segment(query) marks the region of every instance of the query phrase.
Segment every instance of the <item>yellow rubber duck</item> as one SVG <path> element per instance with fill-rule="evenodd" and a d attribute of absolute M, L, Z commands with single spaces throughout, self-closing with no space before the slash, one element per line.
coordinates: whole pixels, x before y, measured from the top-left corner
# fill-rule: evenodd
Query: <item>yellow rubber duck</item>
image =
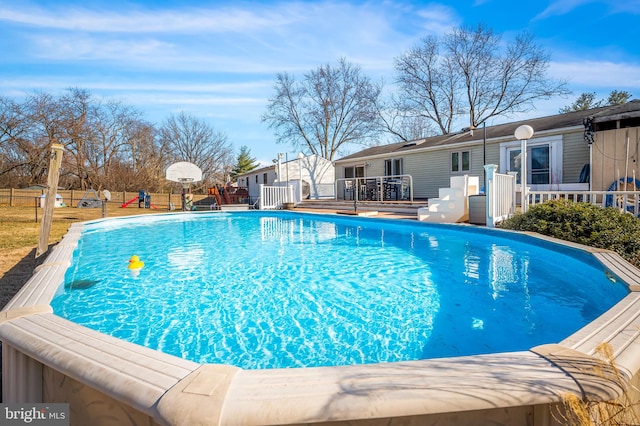
<path fill-rule="evenodd" d="M 144 262 L 140 261 L 139 257 L 137 255 L 133 255 L 130 259 L 129 262 L 128 269 L 138 270 L 144 267 Z"/>

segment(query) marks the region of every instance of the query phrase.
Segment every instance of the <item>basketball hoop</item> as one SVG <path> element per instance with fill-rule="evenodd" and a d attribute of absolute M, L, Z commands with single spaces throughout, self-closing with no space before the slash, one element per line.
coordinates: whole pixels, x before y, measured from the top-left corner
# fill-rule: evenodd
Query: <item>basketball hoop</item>
<path fill-rule="evenodd" d="M 171 181 L 180 183 L 183 189 L 182 194 L 182 209 L 183 211 L 187 210 L 186 206 L 187 196 L 187 191 L 192 183 L 194 183 L 202 181 L 202 170 L 194 164 L 187 162 L 179 162 L 173 164 L 166 169 L 166 179 Z"/>
<path fill-rule="evenodd" d="M 181 183 L 183 187 L 187 187 L 193 183 L 202 181 L 202 173 L 201 169 L 192 163 L 184 162 L 179 162 L 173 164 L 166 169 L 166 179 L 175 182 Z"/>
<path fill-rule="evenodd" d="M 177 178 L 178 182 L 182 184 L 183 189 L 188 189 L 195 179 L 190 177 L 181 177 Z"/>

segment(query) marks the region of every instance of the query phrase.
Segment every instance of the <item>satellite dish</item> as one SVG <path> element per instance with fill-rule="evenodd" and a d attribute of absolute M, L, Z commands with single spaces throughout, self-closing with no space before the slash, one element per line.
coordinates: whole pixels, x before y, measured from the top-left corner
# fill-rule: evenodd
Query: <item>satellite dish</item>
<path fill-rule="evenodd" d="M 111 194 L 109 190 L 102 190 L 104 198 L 106 201 L 110 201 L 111 199 Z"/>

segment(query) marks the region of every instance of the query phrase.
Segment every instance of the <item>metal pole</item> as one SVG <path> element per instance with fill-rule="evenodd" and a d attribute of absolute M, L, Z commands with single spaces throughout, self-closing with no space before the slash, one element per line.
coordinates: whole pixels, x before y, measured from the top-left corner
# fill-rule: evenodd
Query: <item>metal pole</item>
<path fill-rule="evenodd" d="M 483 182 L 486 182 L 486 170 L 484 167 L 486 164 L 486 122 L 483 122 Z M 485 191 L 486 189 L 486 183 L 485 186 Z"/>
<path fill-rule="evenodd" d="M 522 199 L 521 202 L 522 213 L 526 213 L 528 209 L 527 179 L 528 175 L 527 165 L 527 140 L 522 138 L 521 143 L 521 195 Z"/>
<path fill-rule="evenodd" d="M 355 179 L 354 190 L 354 212 L 357 212 L 358 194 L 359 190 L 358 185 L 358 178 Z"/>
<path fill-rule="evenodd" d="M 303 195 L 302 186 L 302 171 L 301 162 L 302 158 L 299 156 L 298 157 L 299 179 L 299 186 L 298 190 L 299 194 L 299 201 L 302 202 Z"/>

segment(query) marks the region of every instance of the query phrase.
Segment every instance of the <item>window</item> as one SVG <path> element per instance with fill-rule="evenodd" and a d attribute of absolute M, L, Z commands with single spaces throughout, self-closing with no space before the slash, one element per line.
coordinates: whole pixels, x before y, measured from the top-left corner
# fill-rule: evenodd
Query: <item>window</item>
<path fill-rule="evenodd" d="M 530 181 L 531 184 L 548 184 L 551 182 L 550 171 L 550 157 L 549 153 L 550 149 L 548 145 L 546 146 L 532 147 L 530 153 L 531 162 L 530 169 L 531 178 Z"/>
<path fill-rule="evenodd" d="M 265 184 L 265 186 L 268 182 L 267 177 L 267 173 L 263 173 L 263 184 Z"/>
<path fill-rule="evenodd" d="M 354 167 L 345 167 L 344 170 L 344 177 L 347 179 L 354 178 Z"/>
<path fill-rule="evenodd" d="M 548 189 L 550 185 L 558 184 L 562 182 L 562 140 L 561 136 L 539 138 L 528 141 L 527 146 L 527 179 L 528 185 L 534 190 L 538 189 L 541 190 Z M 518 172 L 516 179 L 518 184 L 521 182 L 521 145 L 519 141 L 501 144 L 501 163 L 500 171 L 503 173 L 510 172 Z"/>
<path fill-rule="evenodd" d="M 550 145 L 542 145 L 540 146 L 528 147 L 528 183 L 533 185 L 542 184 L 550 184 L 551 180 Z M 520 183 L 521 158 L 520 154 L 521 148 L 512 148 L 508 149 L 509 157 L 509 171 L 513 171 L 518 172 L 517 178 L 517 183 Z"/>
<path fill-rule="evenodd" d="M 451 152 L 451 173 L 457 173 L 466 172 L 470 171 L 470 151 L 460 151 L 456 152 Z"/>
<path fill-rule="evenodd" d="M 390 159 L 385 161 L 385 176 L 389 176 L 402 175 L 403 173 L 403 167 L 402 159 Z"/>
<path fill-rule="evenodd" d="M 350 166 L 348 167 L 344 167 L 344 177 L 347 179 L 356 178 L 360 178 L 365 176 L 364 170 L 364 166 Z"/>
<path fill-rule="evenodd" d="M 259 182 L 258 177 L 258 175 L 255 175 L 255 182 L 258 183 Z"/>

